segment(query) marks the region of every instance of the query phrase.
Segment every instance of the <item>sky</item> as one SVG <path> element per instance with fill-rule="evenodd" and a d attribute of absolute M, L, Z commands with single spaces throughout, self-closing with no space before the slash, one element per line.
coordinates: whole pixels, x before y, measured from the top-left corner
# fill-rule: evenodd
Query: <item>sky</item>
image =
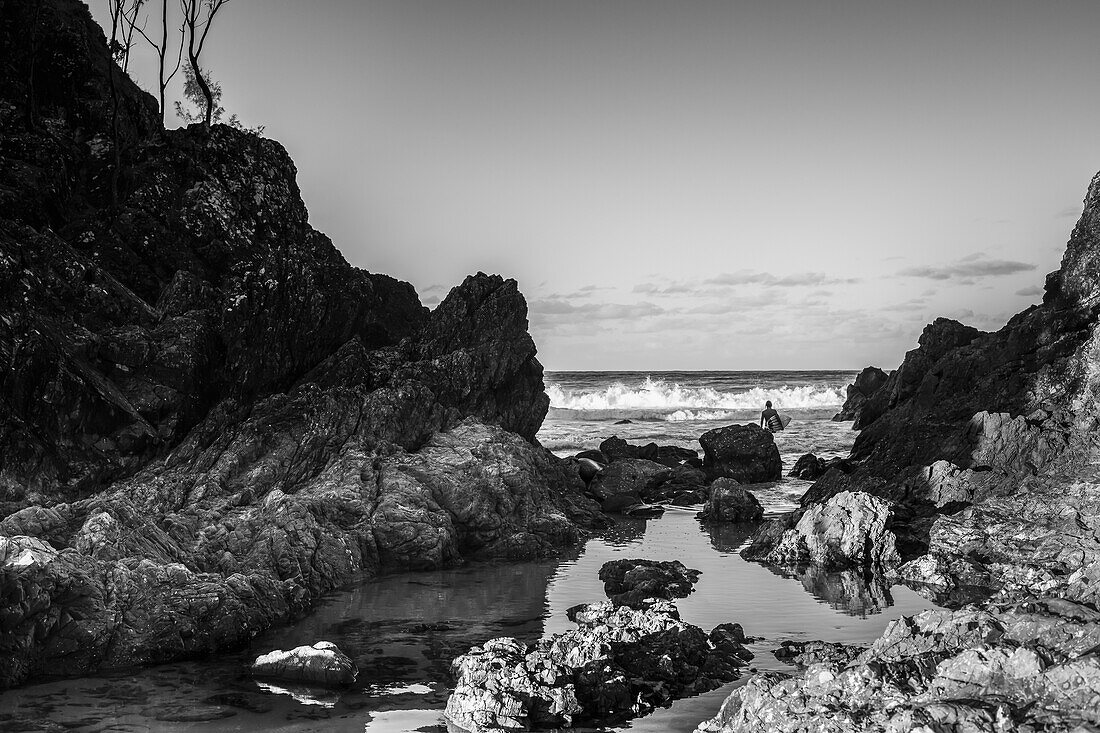
<path fill-rule="evenodd" d="M 410 281 L 430 307 L 468 274 L 481 270 L 516 278 L 530 305 L 530 326 L 542 363 L 550 370 L 857 369 L 869 364 L 894 369 L 931 320 L 941 315 L 995 331 L 1013 314 L 1041 300 L 1045 273 L 1056 270 L 1088 184 L 1099 168 L 1100 3 L 1090 0 L 968 2 L 667 0 L 232 0 L 216 18 L 202 59 L 223 87 L 225 108 L 288 148 L 313 226 L 327 234 L 353 265 Z M 137 55 L 131 71 L 147 89 L 155 90 L 154 66 Z M 90 0 L 97 17 L 105 16 L 106 0 Z"/>

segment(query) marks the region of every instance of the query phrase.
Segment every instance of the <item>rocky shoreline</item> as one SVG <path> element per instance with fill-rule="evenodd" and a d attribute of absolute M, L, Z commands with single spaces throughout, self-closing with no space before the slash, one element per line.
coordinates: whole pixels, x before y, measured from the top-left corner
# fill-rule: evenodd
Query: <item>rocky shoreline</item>
<path fill-rule="evenodd" d="M 109 54 L 101 31 L 78 0 L 44 0 L 34 12 L 23 4 L 0 4 L 0 36 L 9 65 L 0 85 L 0 689 L 51 676 L 70 676 L 196 657 L 244 645 L 260 631 L 306 613 L 323 593 L 372 573 L 450 567 L 474 559 L 543 557 L 576 543 L 617 513 L 652 516 L 667 506 L 700 506 L 703 523 L 758 521 L 764 509 L 744 485 L 780 479 L 782 464 L 772 435 L 754 425 L 723 426 L 700 437 L 701 452 L 611 438 L 572 459 L 558 459 L 534 440 L 549 403 L 516 281 L 481 273 L 470 276 L 429 312 L 409 284 L 352 267 L 308 218 L 291 159 L 278 143 L 224 126 L 163 130 L 151 99 L 118 71 L 115 96 L 108 89 Z M 849 572 L 875 588 L 901 582 L 951 607 L 895 622 L 868 648 L 809 642 L 781 648 L 803 672 L 755 675 L 698 731 L 1067 730 L 1100 724 L 1100 184 L 1096 176 L 1058 272 L 1048 275 L 1044 299 L 992 334 L 939 318 L 893 373 L 869 367 L 858 376 L 838 417 L 860 431 L 850 457 L 826 461 L 805 455 L 791 472 L 813 482 L 797 510 L 760 526 L 741 555 L 809 577 L 820 571 Z M 513 639 L 494 639 L 458 658 L 451 720 L 481 730 L 621 719 L 735 679 L 747 660 L 740 626 L 705 631 L 681 622 L 670 599 L 688 594 L 696 577 L 682 565 L 634 560 L 601 572 L 610 600 L 572 610 L 578 628 L 531 649 Z M 116 195 L 108 184 L 114 144 L 122 162 Z"/>

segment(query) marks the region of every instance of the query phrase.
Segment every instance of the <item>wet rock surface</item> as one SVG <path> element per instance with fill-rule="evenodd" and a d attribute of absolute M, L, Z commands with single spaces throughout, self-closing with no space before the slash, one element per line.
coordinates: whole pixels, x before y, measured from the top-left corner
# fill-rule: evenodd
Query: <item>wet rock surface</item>
<path fill-rule="evenodd" d="M 763 515 L 763 507 L 753 494 L 733 479 L 719 478 L 710 485 L 710 495 L 697 517 L 705 523 L 740 522 L 752 522 L 761 519 Z"/>
<path fill-rule="evenodd" d="M 471 732 L 575 727 L 580 725 L 609 723 L 644 714 L 675 699 L 708 691 L 736 678 L 753 655 L 743 646 L 746 639 L 739 624 L 723 624 L 708 633 L 681 620 L 674 604 L 666 599 L 628 606 L 609 601 L 580 605 L 567 611 L 577 628 L 528 645 L 507 637 L 490 640 L 453 661 L 456 684 L 446 708 L 446 717 L 454 725 Z M 606 564 L 600 574 L 611 594 L 623 588 L 637 590 L 658 575 L 676 578 L 677 592 L 686 595 L 698 574 L 679 564 L 629 559 Z"/>
<path fill-rule="evenodd" d="M 275 650 L 257 657 L 249 670 L 254 677 L 272 678 L 296 682 L 304 682 L 328 686 L 348 685 L 355 681 L 358 671 L 353 661 L 334 644 L 326 641 L 321 641 L 309 646 L 302 646 L 289 650 Z"/>
<path fill-rule="evenodd" d="M 113 188 L 109 52 L 86 6 L 74 0 L 4 5 L 0 41 L 11 64 L 0 73 L 0 582 L 0 688 L 43 675 L 71 675 L 205 654 L 247 641 L 260 630 L 304 612 L 321 594 L 367 571 L 439 567 L 478 557 L 531 558 L 577 540 L 578 526 L 604 523 L 577 472 L 532 442 L 548 406 L 523 297 L 512 279 L 478 273 L 454 288 L 430 314 L 408 283 L 352 267 L 325 236 L 310 227 L 290 158 L 279 143 L 224 126 L 162 130 L 152 100 L 119 72 L 119 178 Z"/>

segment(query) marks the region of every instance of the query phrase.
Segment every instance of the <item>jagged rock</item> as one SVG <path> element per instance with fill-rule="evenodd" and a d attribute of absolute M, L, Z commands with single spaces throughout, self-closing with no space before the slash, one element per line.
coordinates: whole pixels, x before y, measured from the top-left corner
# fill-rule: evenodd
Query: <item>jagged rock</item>
<path fill-rule="evenodd" d="M 793 641 L 784 641 L 779 649 L 772 651 L 773 655 L 779 660 L 803 667 L 821 663 L 832 664 L 842 668 L 865 651 L 865 648 L 832 642 L 816 641 L 797 642 Z"/>
<path fill-rule="evenodd" d="M 644 459 L 622 458 L 614 461 L 600 472 L 590 484 L 589 489 L 593 496 L 603 503 L 615 497 L 629 496 L 634 498 L 634 503 L 640 503 L 642 495 L 661 484 L 671 476 L 671 469 L 663 465 Z"/>
<path fill-rule="evenodd" d="M 567 612 L 578 627 L 528 646 L 509 638 L 493 639 L 453 661 L 456 683 L 444 713 L 452 724 L 473 732 L 566 727 L 591 722 L 641 715 L 676 698 L 707 691 L 735 678 L 752 655 L 743 645 L 744 636 L 737 624 L 720 625 L 709 634 L 680 620 L 675 605 L 665 600 L 637 609 L 606 602 L 577 606 Z"/>
<path fill-rule="evenodd" d="M 704 452 L 703 469 L 709 479 L 731 478 L 743 483 L 760 483 L 779 479 L 782 475 L 782 464 L 779 452 L 771 433 L 755 424 L 743 425 L 733 425 L 708 431 L 699 438 Z"/>
<path fill-rule="evenodd" d="M 901 563 L 895 544 L 895 534 L 886 528 L 891 509 L 885 501 L 865 493 L 844 491 L 833 497 L 827 503 L 812 506 L 804 512 L 792 528 L 786 529 L 782 523 L 774 524 L 780 530 L 757 534 L 750 545 L 741 552 L 744 558 L 786 566 L 810 563 L 826 568 L 875 568 L 888 571 Z"/>
<path fill-rule="evenodd" d="M 712 483 L 710 489 L 711 493 L 702 510 L 696 517 L 706 523 L 737 522 L 750 522 L 760 520 L 763 515 L 763 507 L 754 495 L 733 479 L 719 478 Z"/>
<path fill-rule="evenodd" d="M 1096 726 L 1100 721 L 1100 664 L 1086 645 L 1096 638 L 1096 610 L 1064 601 L 1056 606 L 996 608 L 992 610 L 929 611 L 890 623 L 883 635 L 866 650 L 824 644 L 794 658 L 807 668 L 794 678 L 774 673 L 759 674 L 731 694 L 716 717 L 698 726 L 697 733 L 730 733 L 766 730 L 789 731 L 827 730 L 839 732 L 873 730 L 1066 730 Z M 1075 631 L 1052 635 L 1035 630 L 1063 628 L 1068 625 Z"/>
<path fill-rule="evenodd" d="M 687 568 L 679 561 L 658 561 L 639 559 L 625 559 L 606 562 L 599 571 L 599 579 L 604 581 L 604 591 L 615 605 L 626 605 L 637 608 L 644 607 L 645 599 L 663 599 L 684 598 L 692 592 L 701 572 Z"/>
<path fill-rule="evenodd" d="M 213 653 L 305 611 L 321 594 L 366 572 L 447 565 L 478 557 L 531 558 L 577 540 L 579 527 L 606 523 L 576 472 L 532 441 L 549 406 L 523 299 L 514 281 L 481 273 L 468 277 L 429 313 L 409 284 L 352 267 L 325 236 L 310 227 L 290 158 L 279 143 L 221 125 L 162 130 L 153 100 L 116 68 L 119 169 L 115 184 L 109 51 L 85 4 L 75 0 L 43 0 L 32 5 L 5 4 L 0 18 L 0 290 L 0 570 L 7 593 L 0 593 L 0 687 L 43 675 L 71 675 Z"/>
<path fill-rule="evenodd" d="M 840 411 L 832 417 L 833 421 L 858 420 L 864 406 L 887 381 L 888 375 L 878 367 L 868 366 L 863 369 L 856 378 L 853 384 L 846 386 L 846 399 Z"/>
<path fill-rule="evenodd" d="M 290 681 L 311 683 L 328 686 L 348 685 L 354 682 L 358 674 L 358 670 L 354 662 L 333 643 L 326 641 L 320 641 L 310 646 L 300 646 L 290 650 L 275 650 L 257 657 L 251 666 L 251 675 L 258 677 L 267 677 Z"/>

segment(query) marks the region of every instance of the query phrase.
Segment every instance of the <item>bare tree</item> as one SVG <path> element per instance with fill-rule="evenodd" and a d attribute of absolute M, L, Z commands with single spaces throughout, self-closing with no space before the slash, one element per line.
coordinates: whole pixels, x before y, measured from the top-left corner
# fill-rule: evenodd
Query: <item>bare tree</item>
<path fill-rule="evenodd" d="M 166 88 L 180 68 L 182 60 L 184 41 L 185 26 L 181 24 L 179 28 L 180 39 L 178 48 L 177 59 L 171 72 L 166 73 L 168 53 L 170 48 L 169 35 L 169 15 L 168 0 L 161 0 L 160 16 L 161 22 L 161 34 L 159 40 L 155 40 L 146 33 L 143 26 L 137 23 L 137 13 L 133 16 L 134 22 L 131 26 L 131 32 L 135 29 L 154 50 L 157 55 L 159 64 L 158 79 L 159 103 L 163 123 L 165 119 L 167 109 L 165 96 Z M 139 5 L 144 0 L 135 0 L 135 4 Z"/>
<path fill-rule="evenodd" d="M 203 76 L 199 63 L 199 59 L 215 15 L 230 0 L 180 0 L 180 5 L 183 12 L 183 20 L 187 35 L 187 45 L 189 61 L 197 83 L 206 101 L 205 127 L 210 128 L 215 102 L 212 92 Z"/>

